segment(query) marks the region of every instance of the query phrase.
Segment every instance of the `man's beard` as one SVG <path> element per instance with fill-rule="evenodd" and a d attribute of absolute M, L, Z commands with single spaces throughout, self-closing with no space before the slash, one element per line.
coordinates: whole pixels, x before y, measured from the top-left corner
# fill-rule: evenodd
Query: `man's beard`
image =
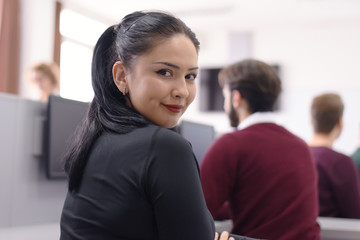
<path fill-rule="evenodd" d="M 232 103 L 231 102 L 230 111 L 228 114 L 228 115 L 230 122 L 231 127 L 235 127 L 234 128 L 238 127 L 239 123 L 240 123 L 239 118 L 239 116 L 238 116 L 236 111 Z"/>

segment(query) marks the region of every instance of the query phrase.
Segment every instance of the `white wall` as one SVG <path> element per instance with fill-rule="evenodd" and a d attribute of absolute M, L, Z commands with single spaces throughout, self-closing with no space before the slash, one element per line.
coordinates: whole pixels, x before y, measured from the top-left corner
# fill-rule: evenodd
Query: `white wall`
<path fill-rule="evenodd" d="M 345 105 L 344 120 L 344 131 L 333 147 L 346 153 L 352 153 L 358 143 L 360 116 L 360 73 L 358 69 L 360 61 L 360 19 L 350 21 L 321 23 L 297 26 L 290 26 L 281 28 L 266 28 L 256 32 L 254 40 L 254 56 L 267 61 L 280 63 L 282 70 L 282 76 L 284 87 L 282 103 L 286 117 L 286 125 L 297 134 L 307 140 L 311 137 L 311 131 L 309 109 L 313 97 L 325 91 L 338 92 L 342 97 Z"/>

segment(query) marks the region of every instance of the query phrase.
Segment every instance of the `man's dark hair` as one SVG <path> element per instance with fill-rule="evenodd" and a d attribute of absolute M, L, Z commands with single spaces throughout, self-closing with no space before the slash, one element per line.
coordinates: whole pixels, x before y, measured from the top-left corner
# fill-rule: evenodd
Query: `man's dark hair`
<path fill-rule="evenodd" d="M 223 69 L 219 72 L 219 83 L 221 87 L 223 87 L 228 84 L 230 91 L 237 90 L 241 93 L 242 97 L 246 100 L 249 106 L 249 112 L 251 113 L 269 111 L 273 111 L 274 109 L 275 103 L 281 91 L 281 82 L 279 77 L 275 68 L 261 61 L 253 59 L 245 59 L 245 60 L 235 63 Z"/>

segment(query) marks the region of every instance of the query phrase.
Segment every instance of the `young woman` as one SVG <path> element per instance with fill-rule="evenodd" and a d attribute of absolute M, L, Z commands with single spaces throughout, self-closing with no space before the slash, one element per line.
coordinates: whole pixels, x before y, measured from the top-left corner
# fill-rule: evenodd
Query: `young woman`
<path fill-rule="evenodd" d="M 65 168 L 69 176 L 69 186 L 61 218 L 61 239 L 109 240 L 114 239 L 197 239 L 201 240 L 214 239 L 215 234 L 214 223 L 205 203 L 200 182 L 198 165 L 189 143 L 172 130 L 195 97 L 196 88 L 195 79 L 198 73 L 198 59 L 199 43 L 194 33 L 180 20 L 169 14 L 158 12 L 135 12 L 126 16 L 120 24 L 109 27 L 102 35 L 95 46 L 92 65 L 92 82 L 95 95 L 86 117 L 76 133 L 65 157 Z M 221 239 L 227 239 L 229 234 L 225 233 Z"/>

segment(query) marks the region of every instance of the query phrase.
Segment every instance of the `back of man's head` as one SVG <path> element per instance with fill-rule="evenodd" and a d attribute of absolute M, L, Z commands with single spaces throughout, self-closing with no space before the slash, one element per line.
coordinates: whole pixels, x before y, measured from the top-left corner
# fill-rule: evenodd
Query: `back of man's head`
<path fill-rule="evenodd" d="M 315 133 L 329 134 L 340 120 L 342 117 L 344 109 L 344 105 L 341 98 L 338 94 L 332 93 L 325 93 L 314 98 L 311 105 L 311 114 L 314 130 Z"/>
<path fill-rule="evenodd" d="M 253 59 L 247 59 L 233 64 L 221 70 L 219 74 L 219 83 L 221 87 L 228 85 L 231 91 L 238 90 L 242 96 L 248 103 L 250 113 L 258 112 L 273 111 L 275 103 L 281 91 L 281 82 L 279 77 L 275 68 L 261 61 Z"/>

